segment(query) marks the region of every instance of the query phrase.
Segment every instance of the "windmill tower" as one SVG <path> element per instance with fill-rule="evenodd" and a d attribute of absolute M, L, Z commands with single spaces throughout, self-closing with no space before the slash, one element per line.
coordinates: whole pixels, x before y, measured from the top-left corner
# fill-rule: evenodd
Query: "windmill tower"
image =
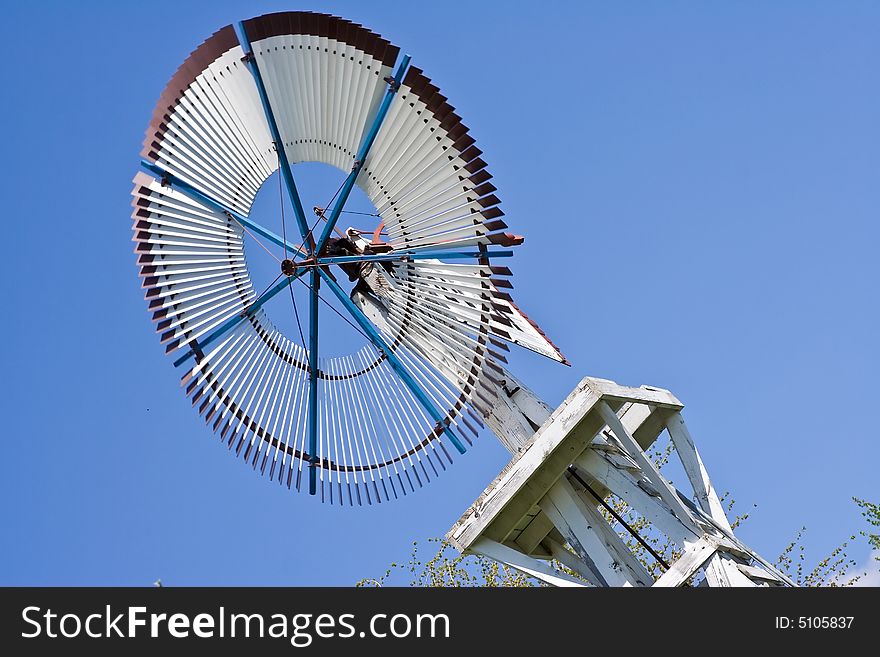
<path fill-rule="evenodd" d="M 135 252 L 150 313 L 193 406 L 228 449 L 269 480 L 333 504 L 366 506 L 388 502 L 442 475 L 485 426 L 510 450 L 513 460 L 448 534 L 459 549 L 489 556 L 556 585 L 681 585 L 702 570 L 709 585 L 791 584 L 780 572 L 736 539 L 681 416 L 682 405 L 668 390 L 626 387 L 587 377 L 555 412 L 507 370 L 504 353 L 512 343 L 564 363 L 564 356 L 510 298 L 510 268 L 500 265 L 524 239 L 508 232 L 480 150 L 445 95 L 396 46 L 357 23 L 309 11 L 263 15 L 219 30 L 196 49 L 172 77 L 152 115 L 133 192 Z M 656 583 L 604 515 L 609 494 L 625 501 L 669 538 L 680 553 Z M 318 161 L 342 171 L 342 181 L 332 199 L 307 213 L 294 175 L 297 164 Z M 644 452 L 667 430 L 693 487 L 692 495 L 670 486 Z M 286 193 L 271 226 L 253 215 L 255 196 L 274 173 Z M 371 201 L 376 225 L 369 230 L 340 227 L 355 186 Z M 274 258 L 275 280 L 258 282 L 245 248 Z M 348 339 L 328 345 L 327 320 L 339 316 L 351 329 Z M 291 335 L 272 321 L 281 301 L 297 327 Z"/>

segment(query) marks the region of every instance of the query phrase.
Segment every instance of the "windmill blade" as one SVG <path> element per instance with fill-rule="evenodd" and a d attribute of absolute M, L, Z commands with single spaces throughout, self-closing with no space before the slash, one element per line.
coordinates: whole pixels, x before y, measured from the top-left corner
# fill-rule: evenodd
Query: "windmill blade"
<path fill-rule="evenodd" d="M 503 316 L 506 321 L 500 325 L 495 323 L 490 323 L 490 330 L 495 335 L 529 350 L 566 365 L 570 365 L 569 361 L 536 323 L 531 319 L 509 298 L 503 298 L 496 301 L 497 305 L 501 307 Z"/>
<path fill-rule="evenodd" d="M 194 408 L 228 448 L 269 479 L 296 490 L 315 484 L 315 492 L 327 503 L 357 505 L 381 503 L 416 490 L 446 470 L 452 455 L 476 437 L 485 409 L 492 404 L 506 340 L 562 358 L 516 308 L 507 294 L 509 270 L 490 264 L 491 245 L 514 246 L 523 240 L 507 233 L 486 165 L 467 130 L 438 88 L 391 43 L 362 26 L 337 17 L 307 12 L 287 12 L 257 17 L 217 31 L 189 56 L 169 82 L 152 115 L 142 151 L 146 171 L 133 179 L 133 238 L 148 306 L 167 352 L 183 370 L 181 383 Z M 358 238 L 352 261 L 339 265 L 355 275 L 353 291 L 343 290 L 330 275 L 330 251 L 341 246 L 306 232 L 291 165 L 315 161 L 339 168 L 368 195 L 384 225 L 387 243 L 369 244 Z M 288 338 L 271 320 L 263 304 L 302 285 L 309 290 L 311 313 L 335 308 L 327 296 L 331 294 L 350 316 L 352 346 L 343 354 L 318 354 L 318 336 Z M 303 235 L 301 246 L 276 227 L 262 226 L 250 215 L 254 200 L 267 179 L 279 169 Z M 256 286 L 250 276 L 244 240 L 248 234 L 281 265 L 276 281 Z M 346 200 L 342 193 L 323 231 L 328 235 Z M 473 262 L 444 263 L 443 253 L 456 258 L 473 257 Z M 369 262 L 376 253 L 389 253 L 391 263 Z"/>
<path fill-rule="evenodd" d="M 498 287 L 508 287 L 509 283 L 496 273 L 497 268 L 451 264 L 436 260 L 426 259 L 394 265 L 395 279 L 410 290 L 413 296 L 432 299 L 434 304 L 440 307 L 439 312 L 448 312 L 472 328 L 478 326 L 479 320 L 475 304 L 479 301 L 472 296 L 478 291 L 484 291 L 491 305 L 489 317 L 489 334 L 530 350 L 567 365 L 567 359 L 538 326 L 521 311 L 510 296 Z"/>

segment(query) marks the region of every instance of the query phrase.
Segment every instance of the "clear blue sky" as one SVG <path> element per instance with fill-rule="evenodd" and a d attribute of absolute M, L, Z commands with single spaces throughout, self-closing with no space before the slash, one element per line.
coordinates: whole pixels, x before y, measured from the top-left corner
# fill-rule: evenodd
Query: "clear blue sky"
<path fill-rule="evenodd" d="M 528 238 L 513 260 L 516 300 L 545 328 L 574 364 L 570 370 L 530 354 L 514 355 L 513 369 L 554 405 L 586 374 L 669 388 L 686 404 L 686 417 L 719 490 L 731 490 L 742 510 L 759 504 L 740 535 L 766 556 L 775 557 L 802 524 L 807 526 L 808 560 L 819 558 L 862 524 L 850 495 L 880 499 L 876 413 L 880 175 L 880 4 L 867 2 L 605 3 L 378 2 L 153 2 L 19 3 L 4 9 L 2 211 L 6 235 L 2 271 L 6 316 L 1 324 L 4 457 L 0 466 L 0 584 L 148 585 L 160 577 L 169 584 L 350 584 L 406 557 L 411 541 L 442 535 L 505 463 L 508 455 L 488 434 L 450 473 L 401 502 L 362 509 L 339 509 L 271 486 L 218 446 L 183 396 L 145 310 L 132 254 L 129 195 L 145 125 L 165 83 L 185 56 L 215 29 L 242 18 L 280 9 L 325 10 L 362 23 L 404 48 L 451 99 L 485 153 L 511 227 Z M 853 556 L 867 557 L 862 542 Z"/>

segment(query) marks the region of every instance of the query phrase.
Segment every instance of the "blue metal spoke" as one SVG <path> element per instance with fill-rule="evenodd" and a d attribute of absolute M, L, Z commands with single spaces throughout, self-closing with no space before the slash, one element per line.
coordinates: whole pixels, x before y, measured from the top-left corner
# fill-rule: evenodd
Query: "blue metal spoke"
<path fill-rule="evenodd" d="M 196 350 L 202 350 L 223 335 L 236 327 L 247 318 L 253 315 L 268 301 L 309 269 L 305 267 L 298 267 L 295 273 L 274 285 L 237 315 L 232 317 L 218 327 L 187 352 L 174 361 L 174 366 L 177 367 L 193 356 Z"/>
<path fill-rule="evenodd" d="M 431 252 L 407 252 L 403 251 L 381 254 L 322 257 L 317 261 L 321 264 L 337 264 L 371 262 L 401 261 L 412 260 L 439 259 L 466 259 L 486 257 L 513 257 L 513 251 L 459 252 L 445 252 L 441 251 Z"/>
<path fill-rule="evenodd" d="M 284 180 L 304 244 L 313 244 L 313 238 L 310 233 L 301 201 L 294 180 L 291 168 L 275 117 L 270 104 L 264 83 L 243 22 L 239 22 L 239 39 L 245 54 L 244 60 L 253 75 L 270 131 L 278 156 L 281 173 Z"/>
<path fill-rule="evenodd" d="M 164 184 L 198 202 L 208 206 L 219 212 L 227 215 L 240 224 L 248 228 L 271 242 L 303 257 L 308 256 L 300 247 L 284 240 L 281 236 L 227 207 L 193 186 L 155 164 L 142 159 L 141 164 L 143 168 L 160 177 Z"/>
<path fill-rule="evenodd" d="M 318 462 L 317 446 L 318 419 L 317 414 L 318 384 L 318 331 L 319 289 L 320 279 L 318 267 L 312 267 L 310 281 L 310 313 L 309 336 L 309 398 L 308 415 L 309 423 L 308 427 L 309 445 L 309 493 L 315 496 L 317 475 L 316 466 Z"/>
<path fill-rule="evenodd" d="M 381 336 L 375 327 L 350 298 L 330 276 L 320 268 L 316 267 L 313 271 L 318 271 L 323 279 L 372 341 L 377 349 L 385 355 L 389 363 L 401 380 L 433 419 L 442 427 L 457 450 L 462 454 L 466 451 L 464 445 L 454 432 L 451 426 L 444 424 L 445 417 L 437 408 L 395 353 Z"/>
<path fill-rule="evenodd" d="M 404 55 L 394 75 L 393 80 L 389 85 L 384 98 L 371 125 L 364 135 L 352 170 L 344 182 L 327 222 L 313 252 L 318 254 L 327 242 L 333 230 L 353 187 L 385 118 L 392 101 L 403 79 L 404 74 L 410 62 L 410 55 Z"/>

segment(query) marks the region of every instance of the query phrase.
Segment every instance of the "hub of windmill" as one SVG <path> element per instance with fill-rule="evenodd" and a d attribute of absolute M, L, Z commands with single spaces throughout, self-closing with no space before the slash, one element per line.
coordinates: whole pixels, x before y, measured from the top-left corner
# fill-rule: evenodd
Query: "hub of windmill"
<path fill-rule="evenodd" d="M 296 266 L 292 259 L 284 259 L 281 264 L 281 270 L 282 274 L 289 277 L 293 275 L 296 271 Z"/>

